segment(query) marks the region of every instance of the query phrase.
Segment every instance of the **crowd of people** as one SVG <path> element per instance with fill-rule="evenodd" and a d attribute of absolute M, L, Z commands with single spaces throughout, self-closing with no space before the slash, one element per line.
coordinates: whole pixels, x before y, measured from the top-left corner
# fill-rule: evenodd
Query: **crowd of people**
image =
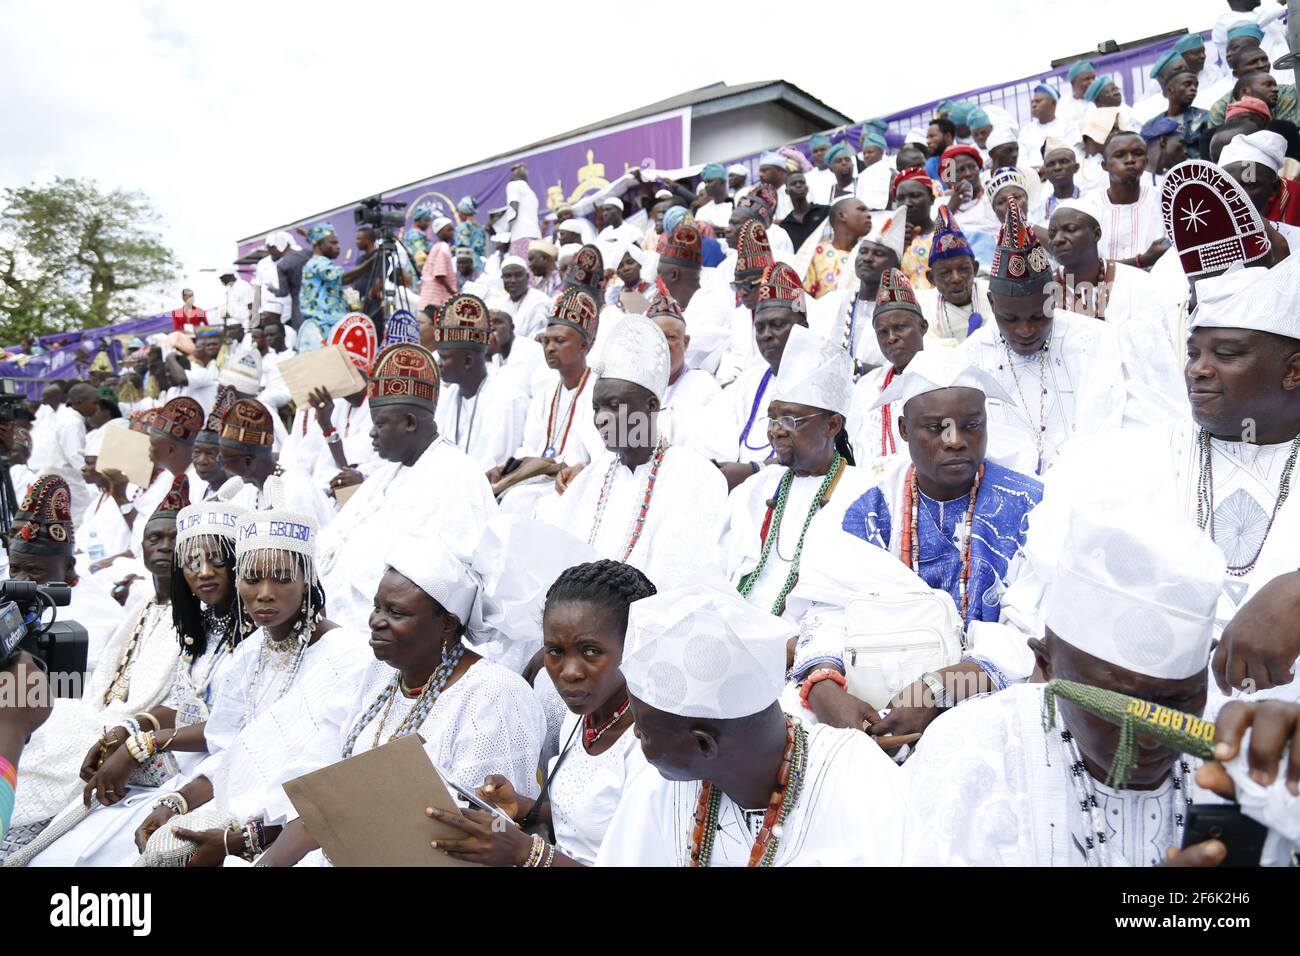
<path fill-rule="evenodd" d="M 860 144 L 821 136 L 762 155 L 753 184 L 745 166 L 705 165 L 694 183 L 634 172 L 584 206 L 542 212 L 522 164 L 483 225 L 469 196 L 453 221 L 420 204 L 391 258 L 363 228 L 349 270 L 331 225 L 271 234 L 250 284 L 232 266 L 217 316 L 185 302 L 170 333 L 139 343 L 123 366 L 57 385 L 2 430 L 20 506 L 8 544 L 8 578 L 72 584 L 70 615 L 89 631 L 88 674 L 81 697 L 0 713 L 0 810 L 13 809 L 0 853 L 5 865 L 331 865 L 327 834 L 313 831 L 285 784 L 416 733 L 439 776 L 477 806 L 426 811 L 430 853 L 496 866 L 1032 865 L 1216 865 L 1233 849 L 1217 838 L 1184 844 L 1194 804 L 1232 800 L 1269 830 L 1260 862 L 1293 866 L 1300 837 L 1300 505 L 1288 499 L 1300 441 L 1300 204 L 1291 203 L 1300 156 L 1294 87 L 1272 77 L 1279 20 L 1234 0 L 1209 41 L 1190 33 L 1155 63 L 1161 103 L 1126 105 L 1118 84 L 1084 61 L 1069 67 L 1067 90 L 1040 83 L 1023 127 L 992 106 L 947 101 L 892 154 L 883 122 L 867 122 Z M 328 346 L 344 350 L 363 384 L 344 395 L 319 387 L 295 403 L 280 364 Z M 147 435 L 152 475 L 141 484 L 97 461 L 116 428 Z M 1194 746 L 1204 721 L 1218 727 L 1212 751 Z"/>

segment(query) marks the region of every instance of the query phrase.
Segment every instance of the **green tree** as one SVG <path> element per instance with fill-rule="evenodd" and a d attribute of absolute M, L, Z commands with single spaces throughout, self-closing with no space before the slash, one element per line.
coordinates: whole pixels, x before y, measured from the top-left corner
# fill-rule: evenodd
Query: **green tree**
<path fill-rule="evenodd" d="M 4 189 L 0 217 L 0 341 L 13 343 L 28 335 L 99 326 L 141 314 L 140 292 L 176 278 L 177 261 L 154 229 L 160 218 L 144 194 L 119 190 L 103 192 L 94 181 L 57 177 L 52 184 Z"/>

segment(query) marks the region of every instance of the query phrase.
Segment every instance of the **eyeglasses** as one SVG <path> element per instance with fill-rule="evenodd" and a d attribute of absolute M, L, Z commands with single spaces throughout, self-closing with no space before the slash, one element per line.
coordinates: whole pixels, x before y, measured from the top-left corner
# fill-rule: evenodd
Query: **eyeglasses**
<path fill-rule="evenodd" d="M 193 573 L 198 573 L 205 563 L 215 569 L 223 569 L 229 567 L 230 561 L 223 555 L 212 555 L 194 554 L 182 564 L 182 568 Z"/>
<path fill-rule="evenodd" d="M 818 417 L 826 413 L 815 413 L 809 415 L 796 417 L 792 416 L 782 416 L 775 418 L 769 419 L 767 428 L 770 433 L 775 426 L 786 432 L 791 432 L 795 431 L 799 423 Z"/>

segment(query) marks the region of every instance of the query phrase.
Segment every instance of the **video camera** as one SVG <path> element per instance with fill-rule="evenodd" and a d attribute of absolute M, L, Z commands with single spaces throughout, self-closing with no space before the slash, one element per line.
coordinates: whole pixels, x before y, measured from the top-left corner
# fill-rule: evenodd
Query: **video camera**
<path fill-rule="evenodd" d="M 354 211 L 354 221 L 357 226 L 369 226 L 382 233 L 392 230 L 400 230 L 405 224 L 405 202 L 384 200 L 377 195 L 361 201 Z"/>
<path fill-rule="evenodd" d="M 0 381 L 0 422 L 6 422 L 15 420 L 15 410 L 24 404 L 25 397 L 19 390 L 16 381 L 3 377 Z"/>
<path fill-rule="evenodd" d="M 65 679 L 51 681 L 57 696 L 80 696 L 82 680 L 67 680 L 74 674 L 85 675 L 88 650 L 88 633 L 82 625 L 73 621 L 58 621 L 56 608 L 69 606 L 71 598 L 71 586 L 65 583 L 39 584 L 25 581 L 3 580 L 0 584 L 0 667 L 7 666 L 17 651 L 25 650 L 38 660 L 52 677 L 57 675 Z M 41 621 L 46 608 L 53 614 L 48 622 Z"/>

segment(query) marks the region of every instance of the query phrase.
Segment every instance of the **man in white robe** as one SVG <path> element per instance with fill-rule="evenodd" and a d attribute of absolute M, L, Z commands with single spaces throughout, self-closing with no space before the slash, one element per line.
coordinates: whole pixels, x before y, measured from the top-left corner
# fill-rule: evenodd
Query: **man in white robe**
<path fill-rule="evenodd" d="M 1094 866 L 1216 865 L 1226 852 L 1221 840 L 1180 850 L 1190 805 L 1207 797 L 1192 781 L 1199 761 L 1162 745 L 1158 735 L 1144 736 L 1140 719 L 1131 764 L 1119 763 L 1120 727 L 1063 690 L 1049 711 L 1045 696 L 1052 685 L 1025 684 L 960 705 L 933 722 L 902 772 L 907 784 L 904 860 L 909 865 Z M 1075 507 L 1068 540 L 1054 575 L 1046 607 L 1046 637 L 1031 642 L 1043 676 L 1139 697 L 1163 710 L 1216 719 L 1215 709 L 1206 710 L 1206 663 L 1211 649 L 1214 610 L 1224 569 L 1223 555 L 1183 516 L 1165 510 L 1160 499 L 1140 493 L 1084 499 Z M 1291 746 L 1286 734 L 1263 734 L 1271 751 Z M 1189 729 L 1200 725 L 1176 716 L 1166 723 Z M 1239 761 L 1237 781 L 1248 769 Z"/>
<path fill-rule="evenodd" d="M 651 303 L 648 316 L 666 337 L 669 351 L 669 377 L 657 419 L 660 433 L 669 444 L 688 447 L 711 459 L 725 452 L 727 443 L 712 426 L 706 408 L 722 394 L 718 383 L 705 371 L 686 367 L 685 357 L 690 341 L 684 316 L 674 302 L 657 296 Z"/>
<path fill-rule="evenodd" d="M 485 359 L 489 334 L 488 306 L 476 296 L 462 293 L 451 297 L 422 337 L 437 356 L 442 384 L 436 417 L 439 432 L 481 466 L 484 473 L 505 460 L 519 445 L 529 403 L 513 377 L 489 374 Z"/>
<path fill-rule="evenodd" d="M 685 446 L 667 446 L 658 432 L 657 417 L 667 387 L 669 359 L 667 340 L 656 324 L 645 317 L 628 315 L 618 327 L 593 389 L 594 423 L 607 448 L 570 479 L 571 470 L 560 475 L 568 484 L 562 495 L 547 496 L 537 510 L 537 517 L 588 541 L 605 558 L 632 563 L 654 581 L 668 588 L 709 566 L 717 516 L 725 506 L 725 481 L 712 462 Z"/>
<path fill-rule="evenodd" d="M 537 379 L 546 376 L 548 371 L 542 346 L 535 339 L 515 336 L 514 321 L 508 307 L 508 299 L 503 295 L 495 295 L 487 300 L 491 326 L 487 355 L 489 367 L 494 374 L 503 373 L 516 379 L 516 385 L 530 400 L 534 392 Z"/>
<path fill-rule="evenodd" d="M 1117 428 L 1122 418 L 1126 394 L 1121 354 L 1115 331 L 1103 323 L 1054 309 L 1048 286 L 1054 280 L 1048 255 L 1024 223 L 1018 204 L 1011 198 L 1000 238 L 994 274 L 990 277 L 989 294 L 995 322 L 986 324 L 957 348 L 965 359 L 995 377 L 1012 401 L 989 401 L 989 420 L 995 428 L 1019 431 L 1033 451 L 1034 467 L 1021 469 L 1038 475 L 1050 468 L 1070 439 Z"/>
<path fill-rule="evenodd" d="M 512 315 L 516 336 L 532 339 L 544 331 L 552 303 L 551 297 L 530 285 L 527 264 L 520 256 L 509 255 L 502 261 L 501 278 L 506 294 L 502 303 L 503 310 Z"/>
<path fill-rule="evenodd" d="M 476 542 L 486 522 L 498 510 L 480 467 L 438 433 L 435 419 L 438 383 L 436 363 L 432 355 L 415 344 L 396 344 L 384 350 L 377 359 L 369 387 L 373 442 L 386 463 L 361 482 L 360 486 L 320 535 L 318 559 L 331 619 L 364 631 L 384 563 L 375 556 L 384 554 L 396 528 L 421 528 L 458 542 Z"/>
<path fill-rule="evenodd" d="M 642 749 L 651 766 L 628 784 L 597 856 L 597 866 L 742 866 L 893 865 L 901 853 L 898 828 L 901 811 L 898 768 L 861 731 L 818 727 L 809 730 L 784 715 L 776 699 L 784 681 L 786 647 L 795 627 L 724 591 L 696 584 L 633 602 L 622 663 Z M 782 825 L 769 831 L 760 827 L 776 793 L 784 801 Z M 704 813 L 715 829 L 695 825 L 703 795 Z M 779 768 L 790 759 L 789 779 L 782 785 Z"/>
<path fill-rule="evenodd" d="M 692 341 L 687 357 L 688 366 L 702 369 L 712 374 L 718 370 L 722 356 L 730 345 L 732 313 L 735 305 L 734 294 L 726 285 L 702 284 L 703 248 L 701 235 L 692 223 L 681 223 L 673 231 L 658 264 L 658 276 L 664 288 L 682 309 Z"/>
<path fill-rule="evenodd" d="M 846 353 L 801 325 L 791 328 L 768 404 L 769 437 L 778 467 L 764 468 L 731 491 L 719 540 L 721 562 L 732 584 L 754 607 L 796 620 L 785 601 L 798 580 L 803 543 L 813 523 L 839 525 L 845 508 L 872 484 L 872 473 L 855 467 L 843 454 L 852 392 L 851 363 Z"/>
<path fill-rule="evenodd" d="M 865 373 L 868 368 L 886 364 L 871 323 L 882 277 L 886 270 L 899 268 L 905 249 L 906 216 L 901 213 L 881 220 L 874 225 L 873 231 L 859 243 L 853 263 L 855 281 L 818 300 L 809 300 L 808 326 L 826 340 L 844 347 L 854 361 L 855 379 Z"/>
<path fill-rule="evenodd" d="M 72 497 L 71 504 L 74 523 L 80 523 L 90 503 L 90 490 L 82 475 L 87 418 L 97 410 L 99 396 L 97 390 L 86 383 L 78 383 L 69 390 L 66 402 L 60 405 L 54 415 L 53 439 L 49 464 L 43 469 L 43 473 L 60 475 L 67 482 Z"/>

